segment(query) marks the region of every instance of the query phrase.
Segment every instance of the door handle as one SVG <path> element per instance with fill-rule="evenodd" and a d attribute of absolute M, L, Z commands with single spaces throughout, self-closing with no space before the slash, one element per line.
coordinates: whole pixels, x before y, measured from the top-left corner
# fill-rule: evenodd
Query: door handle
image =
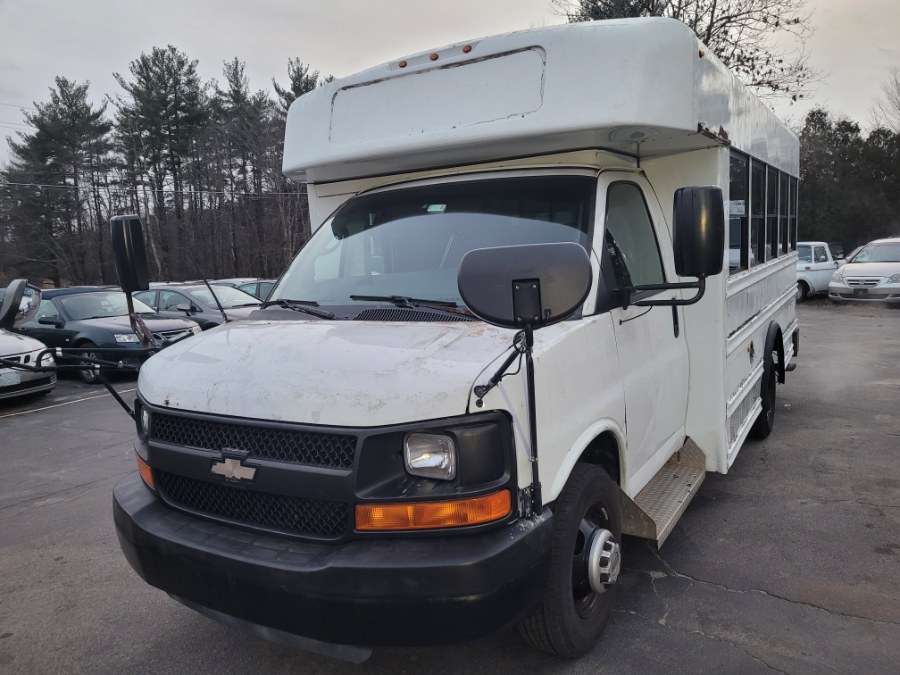
<path fill-rule="evenodd" d="M 680 328 L 678 314 L 678 310 L 677 306 L 672 306 L 673 327 L 674 337 L 678 339 L 680 332 Z"/>

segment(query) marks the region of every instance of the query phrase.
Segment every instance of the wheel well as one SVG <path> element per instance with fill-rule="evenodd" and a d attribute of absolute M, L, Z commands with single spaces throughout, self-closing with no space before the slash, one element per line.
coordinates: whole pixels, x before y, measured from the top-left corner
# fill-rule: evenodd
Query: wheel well
<path fill-rule="evenodd" d="M 798 278 L 798 284 L 801 284 L 806 287 L 807 291 L 811 290 L 810 284 L 804 279 L 800 278 L 799 280 Z"/>
<path fill-rule="evenodd" d="M 616 484 L 620 484 L 620 472 L 619 449 L 615 438 L 611 432 L 604 432 L 592 440 L 585 449 L 579 459 L 580 462 L 601 466 Z"/>

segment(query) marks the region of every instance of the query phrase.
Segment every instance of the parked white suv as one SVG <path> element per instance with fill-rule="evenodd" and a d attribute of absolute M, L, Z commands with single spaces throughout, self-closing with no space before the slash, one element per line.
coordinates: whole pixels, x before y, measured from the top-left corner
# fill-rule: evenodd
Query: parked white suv
<path fill-rule="evenodd" d="M 797 247 L 798 259 L 796 265 L 798 300 L 802 302 L 812 293 L 826 292 L 831 278 L 835 270 L 843 265 L 845 260 L 834 257 L 827 242 L 818 241 L 809 241 L 805 242 L 798 242 Z"/>
<path fill-rule="evenodd" d="M 877 301 L 895 303 L 900 303 L 900 236 L 872 241 L 864 247 L 853 257 L 852 261 L 833 273 L 828 289 L 830 299 L 838 302 L 851 300 L 862 301 Z"/>

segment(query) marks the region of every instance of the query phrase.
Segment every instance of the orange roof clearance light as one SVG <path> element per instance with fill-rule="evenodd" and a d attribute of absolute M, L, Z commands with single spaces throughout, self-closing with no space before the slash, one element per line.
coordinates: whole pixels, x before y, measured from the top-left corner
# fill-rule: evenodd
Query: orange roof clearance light
<path fill-rule="evenodd" d="M 469 54 L 468 53 L 472 51 L 472 46 L 470 45 L 465 45 L 462 49 L 463 53 Z"/>
<path fill-rule="evenodd" d="M 139 455 L 135 454 L 140 475 L 143 480 L 150 488 L 155 490 L 155 483 L 150 466 Z"/>
<path fill-rule="evenodd" d="M 447 528 L 482 524 L 506 517 L 511 511 L 511 495 L 507 489 L 490 494 L 472 498 L 446 501 L 385 504 L 360 504 L 356 506 L 356 530 L 361 531 L 390 531 Z"/>
<path fill-rule="evenodd" d="M 434 53 L 430 54 L 429 58 L 431 61 L 435 61 L 438 60 L 439 57 L 437 53 Z"/>
<path fill-rule="evenodd" d="M 400 68 L 404 68 L 408 65 L 407 62 L 408 61 L 402 60 L 404 61 L 400 61 L 398 65 Z"/>

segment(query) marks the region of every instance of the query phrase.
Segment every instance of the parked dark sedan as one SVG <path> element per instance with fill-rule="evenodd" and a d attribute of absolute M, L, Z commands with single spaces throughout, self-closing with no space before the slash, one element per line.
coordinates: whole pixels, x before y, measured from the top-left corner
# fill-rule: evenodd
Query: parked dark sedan
<path fill-rule="evenodd" d="M 186 317 L 198 322 L 203 330 L 220 325 L 224 320 L 213 295 L 205 284 L 152 284 L 151 290 L 136 292 L 134 297 L 151 307 L 162 317 Z M 261 301 L 256 297 L 231 286 L 212 284 L 211 287 L 229 320 L 245 319 L 250 313 L 259 308 Z"/>
<path fill-rule="evenodd" d="M 49 347 L 76 347 L 86 349 L 97 348 L 97 352 L 87 352 L 86 355 L 138 365 L 147 358 L 143 353 L 126 356 L 103 353 L 107 349 L 143 349 L 130 324 L 125 293 L 117 289 L 106 287 L 72 287 L 61 289 L 42 290 L 42 299 L 36 316 L 16 330 L 21 333 L 39 340 Z M 134 307 L 154 335 L 160 339 L 175 340 L 201 331 L 196 322 L 185 319 L 164 319 L 155 315 L 152 308 L 135 299 Z M 99 380 L 97 371 L 91 367 L 78 372 L 85 382 L 92 384 Z"/>

